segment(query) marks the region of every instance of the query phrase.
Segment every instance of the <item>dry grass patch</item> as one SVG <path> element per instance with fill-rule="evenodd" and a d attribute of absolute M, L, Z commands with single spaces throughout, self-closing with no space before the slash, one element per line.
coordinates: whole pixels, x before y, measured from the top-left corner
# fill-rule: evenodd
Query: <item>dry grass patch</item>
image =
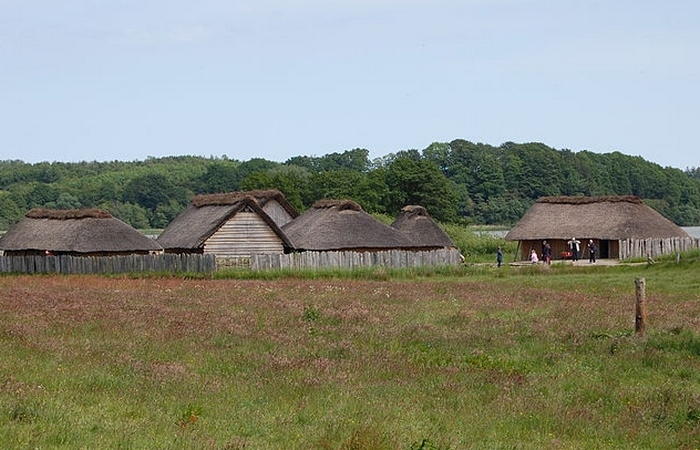
<path fill-rule="evenodd" d="M 700 299 L 685 291 L 673 295 L 663 289 L 650 292 L 651 333 L 645 340 L 633 336 L 633 279 L 624 271 L 576 275 L 496 273 L 481 276 L 389 281 L 326 279 L 229 280 L 141 279 L 94 277 L 0 277 L 0 418 L 0 447 L 246 448 L 405 449 L 520 448 L 691 448 L 700 435 L 700 342 L 698 326 Z M 664 282 L 651 273 L 649 287 Z"/>

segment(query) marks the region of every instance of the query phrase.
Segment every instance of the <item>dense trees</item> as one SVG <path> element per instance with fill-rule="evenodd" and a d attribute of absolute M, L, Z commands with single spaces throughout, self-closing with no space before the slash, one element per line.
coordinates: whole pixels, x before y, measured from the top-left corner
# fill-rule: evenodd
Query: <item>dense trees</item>
<path fill-rule="evenodd" d="M 370 212 L 394 216 L 405 204 L 421 204 L 440 221 L 494 224 L 511 224 L 518 220 L 538 197 L 554 195 L 636 195 L 670 219 L 682 225 L 700 225 L 700 168 L 684 171 L 660 166 L 619 152 L 601 154 L 585 151 L 556 150 L 541 143 L 518 144 L 507 142 L 497 147 L 459 139 L 448 143 L 435 143 L 422 150 L 405 150 L 370 161 L 368 149 L 356 149 L 319 156 L 295 156 L 282 163 L 259 158 L 243 161 L 226 158 L 203 158 L 190 156 L 159 158 L 130 162 L 99 162 L 26 164 L 20 161 L 0 161 L 0 229 L 5 229 L 20 219 L 25 212 L 34 207 L 67 208 L 99 207 L 111 211 L 114 215 L 139 228 L 164 226 L 183 210 L 194 194 L 270 188 L 280 189 L 294 206 L 303 211 L 320 198 L 352 198 Z"/>
<path fill-rule="evenodd" d="M 459 205 L 457 191 L 449 180 L 440 170 L 439 166 L 434 162 L 424 158 L 416 151 L 409 151 L 400 153 L 385 167 L 386 183 L 390 193 L 387 205 L 387 212 L 395 214 L 405 205 L 423 205 L 433 217 L 440 221 L 454 221 L 457 217 L 457 211 Z"/>
<path fill-rule="evenodd" d="M 370 169 L 369 151 L 365 149 L 356 149 L 338 153 L 332 153 L 321 157 L 305 156 L 295 156 L 286 161 L 285 165 L 291 165 L 303 167 L 313 172 L 322 172 L 338 170 L 346 170 L 356 172 L 366 172 Z"/>

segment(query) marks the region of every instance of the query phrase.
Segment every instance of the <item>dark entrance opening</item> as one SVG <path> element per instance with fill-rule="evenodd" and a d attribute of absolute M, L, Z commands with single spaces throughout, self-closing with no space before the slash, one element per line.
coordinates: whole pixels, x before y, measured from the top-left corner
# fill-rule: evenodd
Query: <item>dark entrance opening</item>
<path fill-rule="evenodd" d="M 602 258 L 610 258 L 610 241 L 606 240 L 600 240 L 599 243 L 599 257 Z"/>

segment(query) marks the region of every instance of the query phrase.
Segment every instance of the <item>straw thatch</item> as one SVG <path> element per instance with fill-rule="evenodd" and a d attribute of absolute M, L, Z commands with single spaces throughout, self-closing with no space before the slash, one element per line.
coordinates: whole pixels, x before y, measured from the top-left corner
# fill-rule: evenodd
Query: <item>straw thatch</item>
<path fill-rule="evenodd" d="M 258 204 L 262 208 L 271 201 L 273 200 L 280 204 L 289 214 L 293 218 L 298 217 L 299 213 L 286 199 L 280 191 L 275 189 L 268 190 L 258 190 L 196 195 L 191 202 L 194 207 L 211 206 L 229 206 L 234 205 L 246 198 L 253 198 Z"/>
<path fill-rule="evenodd" d="M 161 247 L 154 241 L 105 211 L 96 209 L 68 210 L 35 209 L 28 212 L 25 217 L 0 238 L 0 249 L 7 254 L 37 254 L 47 252 L 58 254 L 89 254 L 93 255 L 143 253 L 162 251 Z"/>
<path fill-rule="evenodd" d="M 323 251 L 336 250 L 356 250 L 415 249 L 423 246 L 416 244 L 398 230 L 380 222 L 367 213 L 355 202 L 351 200 L 319 200 L 312 207 L 293 221 L 283 227 L 284 232 L 297 250 Z"/>
<path fill-rule="evenodd" d="M 408 205 L 403 208 L 398 216 L 391 226 L 397 229 L 418 245 L 436 248 L 444 248 L 455 247 L 454 243 L 445 232 L 430 216 L 424 207 L 416 205 Z"/>
<path fill-rule="evenodd" d="M 545 197 L 538 200 L 506 236 L 507 240 L 572 239 L 572 237 L 608 240 L 687 237 L 687 233 L 682 229 L 642 202 L 639 198 L 631 196 L 608 196 L 604 197 Z"/>
<path fill-rule="evenodd" d="M 60 210 L 37 208 L 30 211 L 24 216 L 30 218 L 41 219 L 67 220 L 72 219 L 95 218 L 111 218 L 112 216 L 108 211 L 97 209 Z"/>
<path fill-rule="evenodd" d="M 196 196 L 185 211 L 178 216 L 167 226 L 156 240 L 164 249 L 180 251 L 198 251 L 202 250 L 208 238 L 212 236 L 219 228 L 241 211 L 251 211 L 257 213 L 280 239 L 285 247 L 290 248 L 291 244 L 280 228 L 261 207 L 254 195 L 246 195 L 242 193 L 227 193 Z"/>

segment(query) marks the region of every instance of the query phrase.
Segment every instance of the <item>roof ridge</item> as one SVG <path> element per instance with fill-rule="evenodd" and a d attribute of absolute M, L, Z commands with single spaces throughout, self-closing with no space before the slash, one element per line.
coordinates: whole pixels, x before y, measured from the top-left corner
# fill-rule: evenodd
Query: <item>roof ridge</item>
<path fill-rule="evenodd" d="M 95 208 L 85 209 L 77 209 L 65 210 L 41 208 L 36 208 L 29 211 L 25 216 L 25 217 L 33 219 L 67 220 L 91 218 L 104 219 L 113 218 L 113 216 L 107 211 Z"/>
<path fill-rule="evenodd" d="M 624 202 L 628 203 L 641 204 L 643 203 L 639 197 L 632 195 L 621 195 L 617 196 L 554 196 L 542 197 L 537 200 L 537 203 L 571 204 L 574 205 L 609 202 L 612 203 L 620 203 Z"/>
<path fill-rule="evenodd" d="M 335 208 L 341 211 L 346 210 L 363 211 L 362 207 L 356 202 L 352 200 L 348 199 L 322 199 L 315 202 L 312 206 L 312 208 L 317 209 L 326 209 Z"/>
<path fill-rule="evenodd" d="M 262 199 L 268 200 L 272 198 L 282 198 L 283 194 L 278 189 L 271 189 L 269 190 L 235 191 L 222 193 L 200 194 L 194 196 L 191 202 L 193 206 L 197 207 L 208 206 L 219 206 L 232 205 L 241 201 L 246 198 L 250 198 L 256 201 Z"/>

